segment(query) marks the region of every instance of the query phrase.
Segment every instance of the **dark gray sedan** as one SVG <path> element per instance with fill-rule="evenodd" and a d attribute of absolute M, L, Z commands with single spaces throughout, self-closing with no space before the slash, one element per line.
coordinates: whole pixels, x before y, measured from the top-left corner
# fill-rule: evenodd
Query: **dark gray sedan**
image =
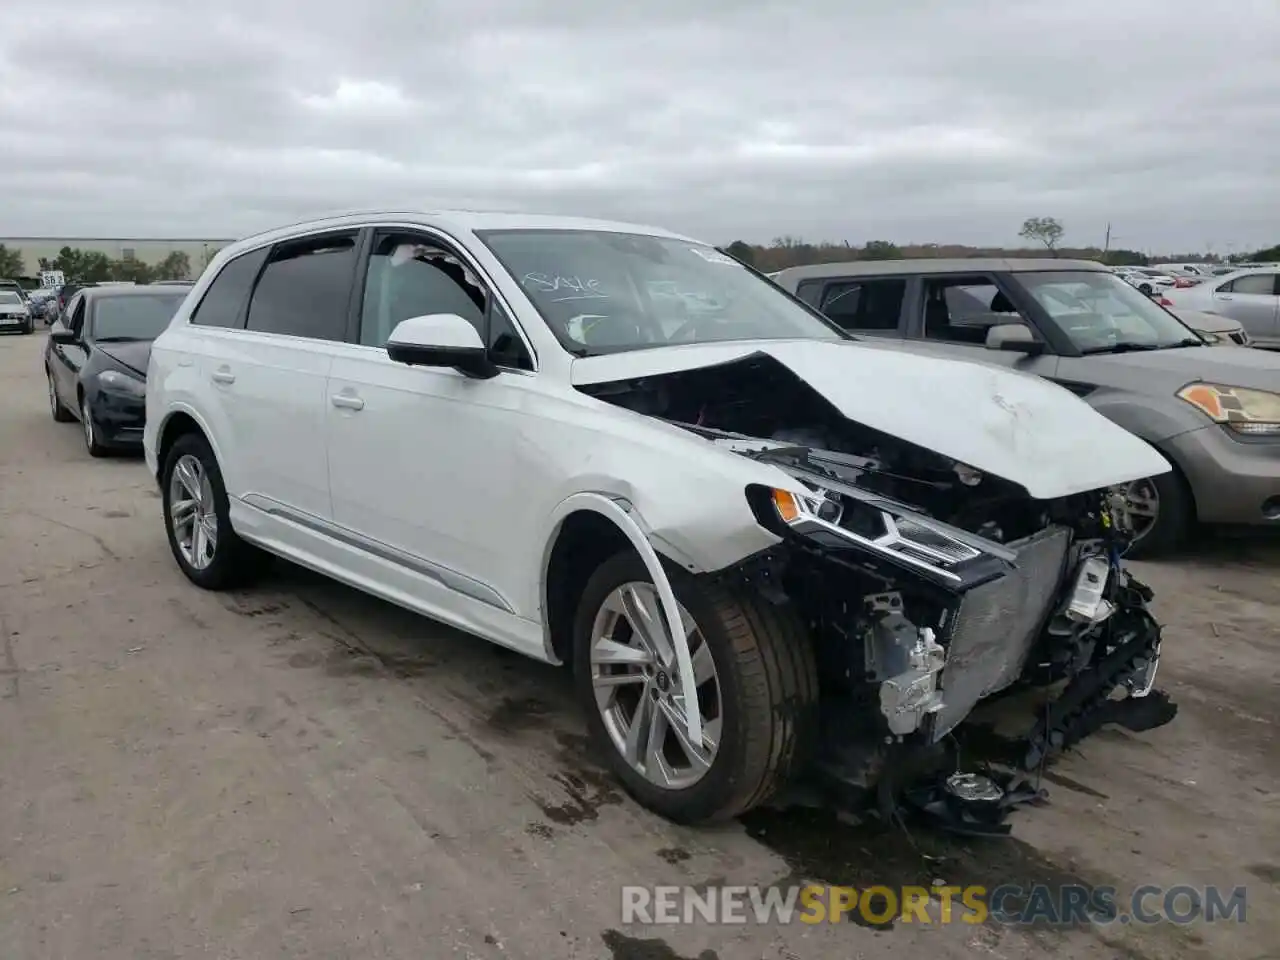
<path fill-rule="evenodd" d="M 1132 556 L 1153 555 L 1176 548 L 1194 523 L 1280 525 L 1280 355 L 1249 348 L 1213 349 L 1202 336 L 1101 265 L 1089 261 L 977 259 L 862 262 L 789 268 L 771 278 L 855 335 L 892 339 L 906 349 L 1005 366 L 1050 379 L 1085 398 L 1095 409 L 1156 447 L 1175 466 L 1175 472 L 1133 483 L 1117 494 L 1117 511 L 1136 533 Z"/>

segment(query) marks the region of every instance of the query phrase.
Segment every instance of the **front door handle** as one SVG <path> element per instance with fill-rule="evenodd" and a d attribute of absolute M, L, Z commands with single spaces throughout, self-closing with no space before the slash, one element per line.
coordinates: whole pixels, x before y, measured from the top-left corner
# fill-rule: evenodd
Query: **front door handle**
<path fill-rule="evenodd" d="M 331 396 L 331 401 L 334 406 L 340 408 L 358 411 L 363 409 L 365 405 L 364 399 L 350 394 L 336 394 Z"/>
<path fill-rule="evenodd" d="M 232 384 L 235 380 L 235 375 L 228 370 L 217 370 L 210 375 L 213 382 L 221 384 Z"/>
<path fill-rule="evenodd" d="M 1233 300 L 1233 296 L 1220 294 L 1217 297 L 1218 300 L 1225 301 L 1229 301 Z"/>

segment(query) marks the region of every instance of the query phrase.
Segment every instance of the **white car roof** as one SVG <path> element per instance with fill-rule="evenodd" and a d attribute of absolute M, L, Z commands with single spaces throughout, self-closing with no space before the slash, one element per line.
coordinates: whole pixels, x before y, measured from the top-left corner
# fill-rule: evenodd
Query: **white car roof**
<path fill-rule="evenodd" d="M 373 221 L 415 224 L 443 229 L 448 232 L 514 229 L 587 230 L 641 234 L 700 244 L 704 242 L 657 227 L 626 222 L 578 217 L 509 212 L 461 210 L 400 210 L 374 209 L 343 212 L 286 225 L 246 237 L 229 246 L 224 252 L 230 254 L 260 246 L 264 243 L 319 231 L 355 226 Z"/>

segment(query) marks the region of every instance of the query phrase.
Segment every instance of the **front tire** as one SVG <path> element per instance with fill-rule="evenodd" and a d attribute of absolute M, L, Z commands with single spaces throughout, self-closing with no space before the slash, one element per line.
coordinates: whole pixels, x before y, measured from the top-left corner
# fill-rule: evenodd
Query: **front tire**
<path fill-rule="evenodd" d="M 175 560 L 187 579 L 206 590 L 222 590 L 247 584 L 261 572 L 267 559 L 266 555 L 237 536 L 232 528 L 229 517 L 229 501 L 218 463 L 206 439 L 198 434 L 190 433 L 180 437 L 168 451 L 161 473 L 162 500 L 168 541 Z"/>
<path fill-rule="evenodd" d="M 815 661 L 808 633 L 790 610 L 772 604 L 746 590 L 696 578 L 674 568 L 669 574 L 689 638 L 697 685 L 694 699 L 702 713 L 704 743 L 689 745 L 682 723 L 684 703 L 671 645 L 651 577 L 639 556 L 629 550 L 604 562 L 590 578 L 580 601 L 574 627 L 575 690 L 586 713 L 592 739 L 628 792 L 642 805 L 678 823 L 714 822 L 737 816 L 767 800 L 806 759 L 815 734 L 818 691 Z"/>
<path fill-rule="evenodd" d="M 1132 482 L 1125 487 L 1124 495 L 1130 522 L 1140 534 L 1131 543 L 1126 553 L 1128 559 L 1151 559 L 1169 555 L 1177 550 L 1185 541 L 1194 522 L 1194 501 L 1185 481 L 1174 471 L 1157 476 Z"/>
<path fill-rule="evenodd" d="M 98 434 L 93 422 L 92 411 L 87 396 L 82 396 L 80 403 L 80 415 L 86 448 L 90 456 L 97 458 L 105 457 L 109 452 L 107 448 L 101 444 L 98 438 Z"/>

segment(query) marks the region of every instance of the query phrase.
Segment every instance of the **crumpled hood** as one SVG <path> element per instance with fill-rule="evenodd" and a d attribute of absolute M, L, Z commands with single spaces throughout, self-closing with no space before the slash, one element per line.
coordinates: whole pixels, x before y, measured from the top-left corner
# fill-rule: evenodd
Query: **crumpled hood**
<path fill-rule="evenodd" d="M 152 346 L 152 341 L 129 341 L 127 342 L 116 342 L 100 343 L 96 345 L 99 350 L 117 362 L 146 378 Z"/>
<path fill-rule="evenodd" d="M 987 364 L 922 355 L 867 341 L 784 340 L 732 342 L 646 349 L 574 360 L 570 374 L 573 386 L 586 386 L 726 364 L 757 354 L 766 354 L 788 368 L 851 420 L 1021 485 L 1034 498 L 1049 499 L 1169 472 L 1170 466 L 1156 450 L 1102 416 L 1074 394 L 1038 377 Z"/>

